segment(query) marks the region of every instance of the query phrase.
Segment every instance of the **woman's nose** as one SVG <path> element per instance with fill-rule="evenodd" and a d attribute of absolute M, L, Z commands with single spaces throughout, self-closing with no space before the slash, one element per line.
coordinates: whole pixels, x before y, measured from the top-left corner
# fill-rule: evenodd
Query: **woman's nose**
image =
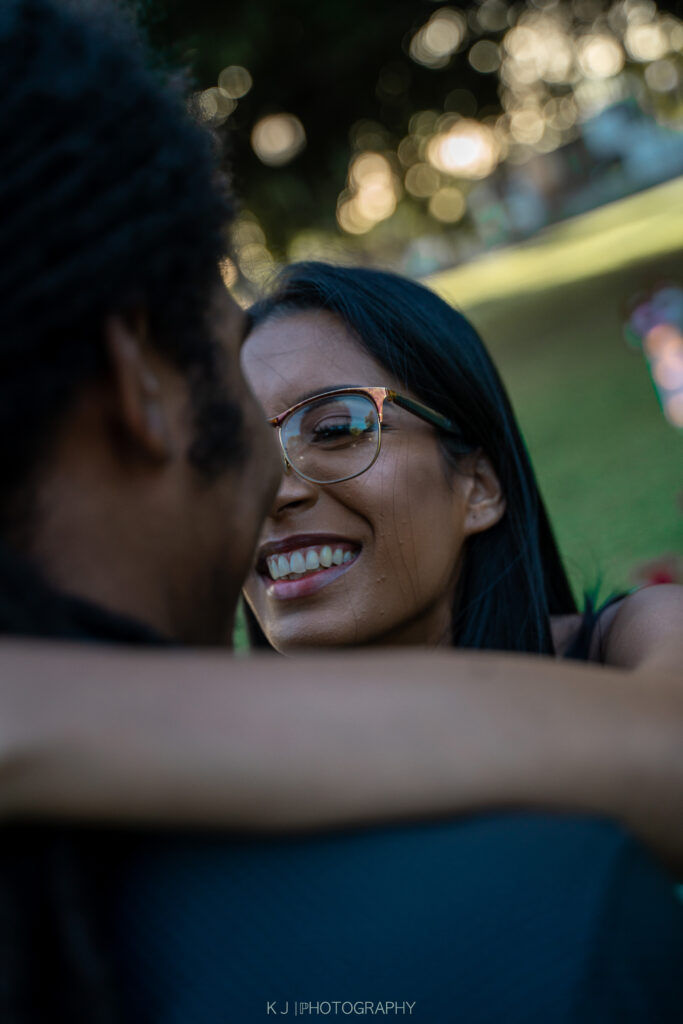
<path fill-rule="evenodd" d="M 271 510 L 271 516 L 278 516 L 287 511 L 311 506 L 317 501 L 319 490 L 318 485 L 299 476 L 294 469 L 284 453 L 282 453 L 284 471 Z"/>

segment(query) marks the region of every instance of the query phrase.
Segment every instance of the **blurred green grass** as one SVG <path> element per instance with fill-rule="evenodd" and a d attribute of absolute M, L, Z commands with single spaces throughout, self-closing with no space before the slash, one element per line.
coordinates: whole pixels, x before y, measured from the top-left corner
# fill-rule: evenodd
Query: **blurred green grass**
<path fill-rule="evenodd" d="M 683 550 L 683 433 L 664 421 L 642 354 L 627 349 L 622 332 L 624 305 L 635 292 L 665 278 L 683 283 L 683 178 L 548 229 L 529 242 L 433 277 L 427 283 L 466 313 L 481 332 L 509 389 L 575 591 L 602 583 L 603 593 L 633 585 L 632 572 L 639 562 Z"/>

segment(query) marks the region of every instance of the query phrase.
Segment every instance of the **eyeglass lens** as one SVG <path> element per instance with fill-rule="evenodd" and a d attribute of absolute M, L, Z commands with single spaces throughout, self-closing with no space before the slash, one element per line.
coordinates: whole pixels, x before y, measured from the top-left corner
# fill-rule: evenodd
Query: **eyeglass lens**
<path fill-rule="evenodd" d="M 377 408 L 368 396 L 348 394 L 315 399 L 292 414 L 282 425 L 281 435 L 286 456 L 294 469 L 312 481 L 323 483 L 337 481 L 357 475 L 371 466 L 378 452 L 380 434 Z"/>

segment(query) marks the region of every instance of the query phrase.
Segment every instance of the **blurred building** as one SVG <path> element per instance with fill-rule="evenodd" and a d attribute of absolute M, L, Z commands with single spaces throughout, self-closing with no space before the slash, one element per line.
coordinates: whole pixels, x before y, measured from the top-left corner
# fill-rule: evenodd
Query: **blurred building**
<path fill-rule="evenodd" d="M 641 109 L 634 99 L 627 99 L 600 112 L 583 123 L 573 141 L 549 153 L 535 153 L 522 165 L 501 164 L 490 177 L 473 188 L 468 197 L 469 210 L 482 246 L 488 248 L 529 237 L 544 226 L 622 198 L 683 173 L 683 134 L 659 123 Z"/>

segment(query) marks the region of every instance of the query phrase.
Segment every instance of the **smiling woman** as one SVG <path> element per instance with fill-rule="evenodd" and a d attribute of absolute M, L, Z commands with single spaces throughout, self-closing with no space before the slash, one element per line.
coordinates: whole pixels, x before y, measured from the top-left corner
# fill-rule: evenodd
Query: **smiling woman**
<path fill-rule="evenodd" d="M 441 645 L 550 653 L 573 632 L 575 654 L 589 651 L 579 638 L 583 619 L 578 615 L 522 439 L 500 379 L 475 331 L 460 314 L 422 286 L 385 273 L 304 263 L 287 271 L 278 290 L 252 311 L 252 330 L 242 353 L 245 373 L 278 433 L 286 472 L 262 534 L 257 561 L 244 595 L 270 645 L 283 652 L 312 645 L 401 644 Z"/>

